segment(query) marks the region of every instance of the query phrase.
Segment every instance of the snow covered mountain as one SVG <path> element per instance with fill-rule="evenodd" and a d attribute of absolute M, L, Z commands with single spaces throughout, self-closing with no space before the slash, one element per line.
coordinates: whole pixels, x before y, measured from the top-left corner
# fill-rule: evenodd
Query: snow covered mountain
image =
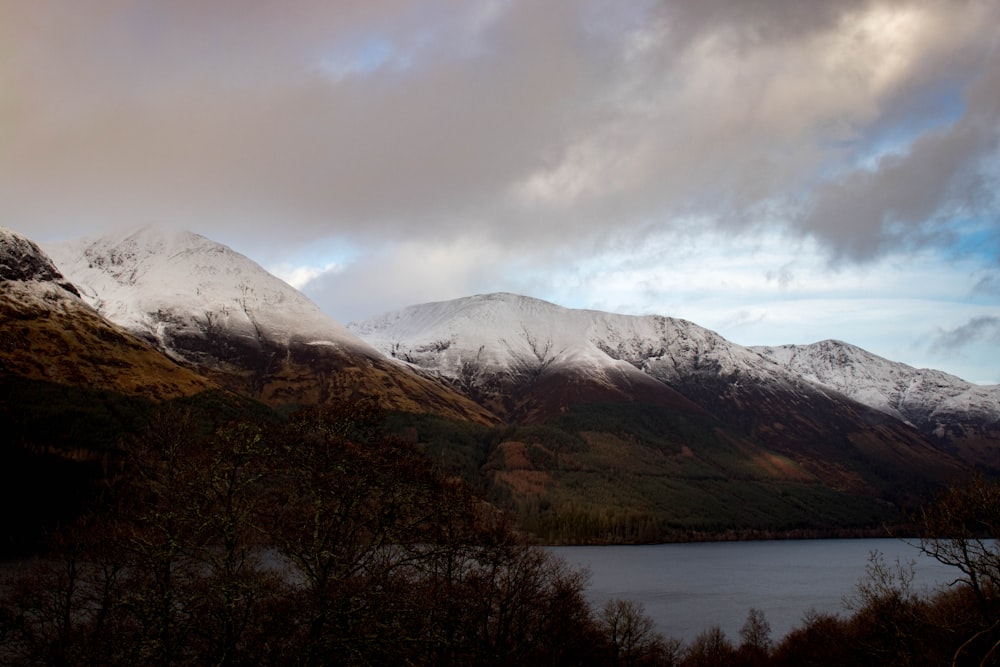
<path fill-rule="evenodd" d="M 1000 440 L 1000 385 L 975 385 L 941 371 L 914 368 L 905 364 L 888 360 L 842 341 L 829 340 L 807 345 L 787 345 L 776 347 L 756 347 L 752 349 L 808 381 L 836 390 L 853 399 L 914 425 L 924 433 L 943 441 L 963 440 L 969 443 L 986 439 Z M 992 449 L 992 462 L 1000 461 L 1000 450 Z"/>
<path fill-rule="evenodd" d="M 655 381 L 658 386 L 677 387 L 722 378 L 729 384 L 722 390 L 737 394 L 743 385 L 773 386 L 815 392 L 817 388 L 753 350 L 730 343 L 716 333 L 685 320 L 656 316 L 628 316 L 590 310 L 568 309 L 538 299 L 504 293 L 473 296 L 449 301 L 412 306 L 359 323 L 350 323 L 349 327 L 384 353 L 435 373 L 481 397 L 558 371 L 573 372 L 611 386 L 617 377 L 626 376 L 637 382 Z"/>
<path fill-rule="evenodd" d="M 170 357 L 188 365 L 231 388 L 274 405 L 287 402 L 313 404 L 358 393 L 380 394 L 388 407 L 421 411 L 434 408 L 447 414 L 483 421 L 494 420 L 484 409 L 452 391 L 426 379 L 405 366 L 389 360 L 325 314 L 306 297 L 246 257 L 221 244 L 189 232 L 170 232 L 148 227 L 130 234 L 52 244 L 46 248 L 62 271 L 78 287 L 84 299 L 108 319 L 145 338 Z"/>
<path fill-rule="evenodd" d="M 0 370 L 4 379 L 21 378 L 95 389 L 108 389 L 124 394 L 164 399 L 190 395 L 212 387 L 210 382 L 171 361 L 145 342 L 106 320 L 80 299 L 79 291 L 67 281 L 45 253 L 31 240 L 8 229 L 0 228 L 0 341 Z"/>
<path fill-rule="evenodd" d="M 638 394 L 649 400 L 697 411 L 697 406 L 645 373 L 635 359 L 655 353 L 652 347 L 660 347 L 668 328 L 676 335 L 675 325 L 685 326 L 663 318 L 642 319 L 562 308 L 546 302 L 512 294 L 491 294 L 411 307 L 348 327 L 386 354 L 433 373 L 502 414 L 518 419 L 556 411 L 581 400 L 631 400 Z"/>
<path fill-rule="evenodd" d="M 540 420 L 583 401 L 566 390 L 586 383 L 607 388 L 600 400 L 627 400 L 647 402 L 654 396 L 690 411 L 708 414 L 738 429 L 756 442 L 796 457 L 802 464 L 819 470 L 825 461 L 849 451 L 883 460 L 886 465 L 919 466 L 927 471 L 939 463 L 941 452 L 912 428 L 826 384 L 819 383 L 750 348 L 735 345 L 715 333 L 687 321 L 657 316 L 624 316 L 595 311 L 566 309 L 540 300 L 508 294 L 491 294 L 411 307 L 348 326 L 385 353 L 436 374 L 508 418 Z M 593 390 L 582 398 L 594 400 Z"/>
<path fill-rule="evenodd" d="M 168 232 L 148 227 L 125 236 L 81 239 L 47 246 L 59 267 L 79 286 L 85 299 L 106 318 L 157 342 L 160 348 L 176 358 L 191 360 L 194 351 L 176 340 L 222 331 L 258 347 L 264 339 L 287 344 L 293 341 L 347 349 L 368 350 L 365 344 L 318 309 L 306 297 L 243 256 L 225 246 L 189 232 Z"/>
<path fill-rule="evenodd" d="M 0 235 L 0 381 L 9 375 L 81 383 L 120 392 L 160 374 L 151 367 L 129 366 L 140 353 L 194 379 L 187 392 L 216 384 L 274 405 L 318 405 L 357 395 L 378 395 L 388 408 L 504 427 L 481 432 L 438 420 L 417 421 L 406 432 L 494 496 L 512 499 L 523 521 L 540 535 L 596 517 L 624 526 L 701 530 L 724 524 L 752 529 L 876 525 L 918 494 L 963 472 L 971 462 L 996 467 L 1000 437 L 990 424 L 997 402 L 991 388 L 978 388 L 930 371 L 915 371 L 843 345 L 747 349 L 688 321 L 658 316 L 638 317 L 567 308 L 514 294 L 491 294 L 411 307 L 345 327 L 330 319 L 304 296 L 233 250 L 197 235 L 148 228 L 132 233 L 47 246 L 55 265 L 29 241 L 11 233 Z"/>
<path fill-rule="evenodd" d="M 641 370 L 654 363 L 662 377 L 678 377 L 708 366 L 720 373 L 742 372 L 767 375 L 774 374 L 778 368 L 750 350 L 729 344 L 717 334 L 686 321 L 658 316 L 635 317 L 590 310 L 567 309 L 538 299 L 504 293 L 473 296 L 452 301 L 413 306 L 360 323 L 351 323 L 349 327 L 384 352 L 418 365 L 434 367 L 445 374 L 460 375 L 460 369 L 473 359 L 483 368 L 515 370 L 522 368 L 535 370 L 564 365 L 582 366 L 592 371 L 625 366 Z"/>

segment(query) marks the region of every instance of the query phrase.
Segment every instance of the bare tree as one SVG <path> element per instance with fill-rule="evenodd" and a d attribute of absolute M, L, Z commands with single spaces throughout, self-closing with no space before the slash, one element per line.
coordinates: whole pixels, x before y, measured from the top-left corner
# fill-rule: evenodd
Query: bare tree
<path fill-rule="evenodd" d="M 598 620 L 610 645 L 612 664 L 632 667 L 638 664 L 651 650 L 656 643 L 663 641 L 662 637 L 656 632 L 654 622 L 645 614 L 643 604 L 629 600 L 613 599 L 606 602 L 599 614 Z"/>
<path fill-rule="evenodd" d="M 980 475 L 976 475 L 963 485 L 947 488 L 935 502 L 922 509 L 920 516 L 923 533 L 919 545 L 921 551 L 942 563 L 956 568 L 962 573 L 958 581 L 969 586 L 986 612 L 993 606 L 1000 588 L 1000 498 L 1000 485 L 988 482 Z"/>
<path fill-rule="evenodd" d="M 750 608 L 746 620 L 740 630 L 741 642 L 739 649 L 743 664 L 751 665 L 762 665 L 766 663 L 772 648 L 771 627 L 763 612 L 757 608 Z"/>
<path fill-rule="evenodd" d="M 698 635 L 692 642 L 687 651 L 683 665 L 687 667 L 714 667 L 732 663 L 737 649 L 726 636 L 722 628 L 716 625 L 711 627 Z"/>
<path fill-rule="evenodd" d="M 417 447 L 385 436 L 380 430 L 381 414 L 374 403 L 362 400 L 265 424 L 236 423 L 213 429 L 187 409 L 167 409 L 154 418 L 146 432 L 127 447 L 128 456 L 107 507 L 71 532 L 29 575 L 0 589 L 0 663 L 15 665 L 259 665 L 403 664 L 418 665 L 601 664 L 605 644 L 583 592 L 587 576 L 519 538 L 503 515 L 484 503 L 463 482 L 443 477 Z M 632 630 L 620 640 L 632 664 L 671 664 L 680 644 L 663 644 L 639 609 L 625 606 L 620 614 Z"/>
<path fill-rule="evenodd" d="M 957 663 L 960 656 L 975 651 L 982 655 L 982 665 L 1000 656 L 1000 484 L 986 480 L 982 475 L 977 474 L 969 479 L 965 484 L 948 488 L 931 504 L 921 509 L 920 520 L 923 531 L 919 545 L 920 551 L 942 563 L 956 568 L 961 573 L 952 584 L 964 584 L 976 598 L 982 625 L 956 651 L 953 664 Z"/>

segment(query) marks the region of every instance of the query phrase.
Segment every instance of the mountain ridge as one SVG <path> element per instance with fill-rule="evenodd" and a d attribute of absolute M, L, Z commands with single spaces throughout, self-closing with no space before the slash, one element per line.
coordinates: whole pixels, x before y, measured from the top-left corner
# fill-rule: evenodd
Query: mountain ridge
<path fill-rule="evenodd" d="M 733 344 L 716 333 L 685 320 L 655 315 L 631 316 L 584 309 L 569 309 L 537 299 L 501 292 L 411 306 L 347 326 L 385 353 L 436 373 L 458 379 L 464 366 L 472 362 L 489 366 L 552 366 L 573 356 L 591 366 L 621 361 L 669 385 L 694 376 L 739 376 L 734 382 L 769 382 L 801 387 L 804 382 L 820 393 L 832 391 L 912 425 L 941 440 L 976 428 L 977 423 L 990 431 L 1000 422 L 1000 385 L 975 385 L 940 371 L 913 368 L 899 362 L 892 362 L 847 343 L 823 342 L 806 345 L 760 346 L 746 347 Z M 543 308 L 549 310 L 548 335 L 532 334 L 530 323 Z M 850 357 L 830 355 L 832 347 L 852 351 Z M 956 415 L 971 414 L 973 418 L 957 425 Z M 903 392 L 890 390 L 902 382 L 910 386 Z M 527 319 L 518 319 L 517 309 L 526 309 Z M 496 334 L 498 324 L 506 327 L 505 334 Z M 463 348 L 459 340 L 472 341 Z"/>
<path fill-rule="evenodd" d="M 523 529 L 543 540 L 657 540 L 721 529 L 807 531 L 846 527 L 868 530 L 893 520 L 918 496 L 978 465 L 995 467 L 997 439 L 988 429 L 989 414 L 971 416 L 963 429 L 981 428 L 979 439 L 928 436 L 910 422 L 851 397 L 834 383 L 789 366 L 782 354 L 740 346 L 690 321 L 656 315 L 636 316 L 567 308 L 531 297 L 501 293 L 412 306 L 348 326 L 334 322 L 305 297 L 244 256 L 196 234 L 146 231 L 61 244 L 51 250 L 63 277 L 110 320 L 131 329 L 164 355 L 226 388 L 279 409 L 330 405 L 361 396 L 377 396 L 392 414 L 398 434 L 424 450 L 448 470 L 476 484 L 492 503 L 512 510 Z"/>
<path fill-rule="evenodd" d="M 818 385 L 827 387 L 912 425 L 928 437 L 943 444 L 960 444 L 975 463 L 995 467 L 1000 455 L 1000 385 L 977 385 L 938 370 L 916 368 L 900 362 L 891 361 L 843 341 L 828 340 L 806 345 L 789 345 L 752 348 L 781 366 Z"/>
<path fill-rule="evenodd" d="M 952 474 L 965 465 L 996 466 L 1000 434 L 990 429 L 1000 411 L 1000 401 L 986 402 L 986 414 L 970 416 L 964 426 L 950 425 L 963 432 L 978 428 L 979 438 L 941 437 L 826 383 L 815 381 L 757 350 L 732 343 L 716 333 L 685 320 L 656 316 L 634 316 L 565 308 L 541 300 L 501 293 L 412 306 L 348 326 L 381 350 L 443 378 L 511 420 L 545 422 L 580 400 L 564 393 L 581 382 L 598 385 L 618 373 L 650 391 L 643 396 L 633 391 L 632 399 L 650 403 L 649 396 L 672 397 L 660 404 L 691 414 L 708 414 L 764 448 L 788 457 L 827 483 L 863 488 L 862 478 L 829 467 L 828 462 L 851 456 L 889 474 L 894 469 L 925 478 Z M 517 404 L 503 403 L 496 398 L 518 396 Z M 606 392 L 600 400 L 613 401 L 613 395 Z"/>
<path fill-rule="evenodd" d="M 238 252 L 192 232 L 167 232 L 147 227 L 135 232 L 98 238 L 86 238 L 46 246 L 59 266 L 91 304 L 108 319 L 141 336 L 164 353 L 230 389 L 272 405 L 293 404 L 318 404 L 363 393 L 380 396 L 388 408 L 418 412 L 429 410 L 485 423 L 493 423 L 497 419 L 481 406 L 386 357 L 325 314 L 305 296 Z"/>

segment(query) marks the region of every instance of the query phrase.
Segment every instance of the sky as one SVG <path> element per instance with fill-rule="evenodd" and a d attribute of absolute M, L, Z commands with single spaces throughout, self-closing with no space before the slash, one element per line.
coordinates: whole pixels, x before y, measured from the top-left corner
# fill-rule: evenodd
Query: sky
<path fill-rule="evenodd" d="M 518 292 L 570 307 L 685 318 L 744 345 L 846 341 L 893 360 L 943 370 L 977 383 L 1000 383 L 1000 4 L 994 0 L 662 0 L 281 0 L 0 0 L 0 223 L 42 243 L 151 225 L 187 229 L 231 246 L 302 290 L 335 319 L 345 324 L 411 304 L 497 291 Z"/>

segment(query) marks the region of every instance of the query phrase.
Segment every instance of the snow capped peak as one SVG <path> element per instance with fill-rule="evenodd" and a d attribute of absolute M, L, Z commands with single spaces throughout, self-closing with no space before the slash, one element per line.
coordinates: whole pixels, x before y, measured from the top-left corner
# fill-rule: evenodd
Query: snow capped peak
<path fill-rule="evenodd" d="M 1000 420 L 1000 386 L 985 386 L 975 385 L 950 374 L 930 369 L 918 369 L 902 363 L 891 361 L 853 345 L 835 340 L 827 340 L 807 345 L 791 345 L 752 348 L 763 356 L 809 381 L 835 390 L 855 400 L 925 429 L 937 430 L 936 422 L 960 422 L 967 417 L 995 422 Z"/>
<path fill-rule="evenodd" d="M 809 345 L 748 348 L 731 343 L 718 334 L 687 321 L 661 316 L 627 316 L 591 310 L 571 309 L 524 296 L 501 292 L 413 306 L 348 326 L 386 354 L 447 379 L 475 395 L 490 396 L 532 385 L 547 373 L 558 369 L 595 382 L 639 384 L 644 378 L 709 400 L 732 400 L 735 405 L 749 405 L 763 393 L 773 396 L 796 396 L 808 402 L 820 394 L 833 401 L 844 396 L 895 417 L 944 440 L 995 431 L 1000 423 L 1000 387 L 980 387 L 938 371 L 916 369 L 878 356 L 842 341 L 828 340 Z"/>
<path fill-rule="evenodd" d="M 541 300 L 505 293 L 493 293 L 460 298 L 450 301 L 434 302 L 411 306 L 363 322 L 347 325 L 360 334 L 383 338 L 383 334 L 399 339 L 407 339 L 414 335 L 436 335 L 447 341 L 454 342 L 461 337 L 509 339 L 512 334 L 531 328 L 552 329 L 572 318 L 572 311 Z"/>
<path fill-rule="evenodd" d="M 218 258 L 226 257 L 231 264 L 236 253 L 227 247 L 188 231 L 170 231 L 149 226 L 121 235 L 110 235 L 105 237 L 80 239 L 75 242 L 67 242 L 66 246 L 79 248 L 90 264 L 98 267 L 122 285 L 132 285 L 138 282 L 148 282 L 148 278 L 136 270 L 152 263 L 158 263 L 161 258 L 181 259 L 198 273 L 214 273 Z M 178 266 L 182 261 L 174 261 Z"/>
<path fill-rule="evenodd" d="M 85 299 L 107 318 L 131 330 L 162 342 L 164 330 L 209 332 L 221 329 L 244 336 L 263 337 L 283 343 L 295 340 L 355 348 L 371 349 L 344 327 L 327 316 L 301 293 L 266 271 L 256 263 L 226 246 L 191 232 L 162 230 L 154 227 L 146 227 L 129 233 L 53 244 L 48 248 L 57 263 L 80 287 Z"/>
<path fill-rule="evenodd" d="M 462 367 L 472 362 L 486 368 L 522 367 L 546 367 L 560 364 L 599 368 L 631 366 L 633 370 L 648 372 L 654 366 L 662 379 L 694 367 L 712 367 L 720 372 L 773 373 L 778 368 L 750 350 L 730 343 L 715 333 L 687 321 L 659 316 L 626 316 L 591 310 L 569 309 L 541 300 L 508 293 L 495 293 L 413 306 L 348 326 L 384 353 L 452 377 L 458 376 Z"/>

